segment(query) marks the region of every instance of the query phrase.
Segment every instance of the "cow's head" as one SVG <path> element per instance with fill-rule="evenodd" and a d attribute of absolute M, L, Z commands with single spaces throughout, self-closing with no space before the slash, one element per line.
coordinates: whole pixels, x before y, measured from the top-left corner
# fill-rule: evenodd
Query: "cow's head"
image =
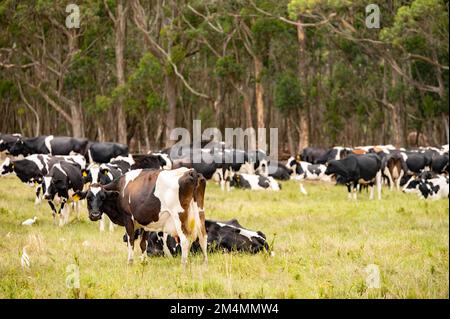
<path fill-rule="evenodd" d="M 230 187 L 240 187 L 242 182 L 241 175 L 238 173 L 231 173 L 229 177 L 228 177 L 230 181 Z"/>
<path fill-rule="evenodd" d="M 105 185 L 109 183 L 113 180 L 113 177 L 109 168 L 105 165 L 92 164 L 88 169 L 84 170 L 82 170 L 83 180 L 84 183 L 99 184 Z"/>
<path fill-rule="evenodd" d="M 23 155 L 25 156 L 31 154 L 31 152 L 28 146 L 27 145 L 26 141 L 22 140 L 23 139 L 18 139 L 11 147 L 9 152 L 14 156 Z"/>
<path fill-rule="evenodd" d="M 0 169 L 0 174 L 1 176 L 5 176 L 8 175 L 14 171 L 14 164 L 11 160 L 10 158 L 6 158 L 4 162 L 1 164 Z"/>
<path fill-rule="evenodd" d="M 263 159 L 259 161 L 259 165 L 254 172 L 257 174 L 264 176 L 268 176 L 269 174 L 269 168 L 268 161 L 265 159 Z M 253 174 L 253 172 L 248 172 L 249 174 Z"/>
<path fill-rule="evenodd" d="M 326 165 L 327 167 L 325 173 L 327 175 L 334 175 L 338 174 L 339 171 L 338 162 L 337 160 L 330 160 Z"/>
<path fill-rule="evenodd" d="M 404 186 L 401 190 L 405 193 L 415 193 L 419 192 L 419 185 L 421 184 L 421 180 L 417 178 L 411 178 Z"/>
<path fill-rule="evenodd" d="M 85 193 L 80 191 L 75 193 L 74 198 L 79 199 L 86 199 L 89 216 L 90 221 L 96 221 L 101 219 L 103 211 L 102 210 L 102 206 L 106 200 L 110 199 L 117 198 L 119 193 L 116 191 L 109 191 L 104 189 L 102 185 L 98 184 L 92 184 L 89 189 Z"/>
<path fill-rule="evenodd" d="M 63 169 L 60 164 L 56 164 L 51 170 L 49 174 L 43 178 L 42 189 L 43 187 L 43 195 L 44 199 L 49 200 L 53 200 L 56 194 L 57 194 L 61 197 L 68 199 L 69 180 L 67 174 Z"/>

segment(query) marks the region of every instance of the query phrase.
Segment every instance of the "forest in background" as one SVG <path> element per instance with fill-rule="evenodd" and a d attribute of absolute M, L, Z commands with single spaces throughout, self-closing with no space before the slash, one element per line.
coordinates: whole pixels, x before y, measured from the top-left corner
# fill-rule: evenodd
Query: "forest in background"
<path fill-rule="evenodd" d="M 18 132 L 30 137 L 42 134 L 69 135 L 101 141 L 116 141 L 130 145 L 131 150 L 142 152 L 169 146 L 168 133 L 175 127 L 192 128 L 192 119 L 202 119 L 202 128 L 217 127 L 222 130 L 226 127 L 278 127 L 280 151 L 292 154 L 307 146 L 394 144 L 398 146 L 437 145 L 448 143 L 449 26 L 448 1 L 428 0 L 399 1 L 295 0 L 196 0 L 92 0 L 80 1 L 42 0 L 3 0 L 0 4 L 0 133 Z M 73 2 L 80 8 L 80 28 L 66 28 L 66 5 Z M 366 5 L 376 3 L 380 10 L 380 28 L 368 28 L 366 24 Z"/>

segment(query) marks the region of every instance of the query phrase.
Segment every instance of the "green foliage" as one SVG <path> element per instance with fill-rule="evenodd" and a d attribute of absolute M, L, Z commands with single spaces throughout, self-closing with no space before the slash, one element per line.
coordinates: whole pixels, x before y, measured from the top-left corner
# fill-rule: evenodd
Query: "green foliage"
<path fill-rule="evenodd" d="M 291 72 L 283 72 L 278 78 L 276 82 L 275 91 L 275 105 L 281 112 L 286 113 L 293 109 L 301 107 L 303 99 L 302 98 L 300 84 L 297 77 Z"/>
<path fill-rule="evenodd" d="M 218 58 L 216 62 L 215 69 L 214 71 L 216 76 L 217 76 L 224 79 L 228 77 L 235 80 L 239 80 L 241 77 L 243 73 L 243 68 L 241 65 L 237 63 L 234 56 L 223 56 L 225 57 Z"/>
<path fill-rule="evenodd" d="M 0 77 L 0 98 L 5 98 L 18 97 L 19 92 L 18 91 L 18 90 L 12 81 L 8 80 L 2 80 Z"/>
<path fill-rule="evenodd" d="M 95 105 L 89 110 L 93 113 L 102 113 L 109 109 L 112 105 L 112 100 L 110 97 L 99 95 L 98 94 L 95 98 Z"/>

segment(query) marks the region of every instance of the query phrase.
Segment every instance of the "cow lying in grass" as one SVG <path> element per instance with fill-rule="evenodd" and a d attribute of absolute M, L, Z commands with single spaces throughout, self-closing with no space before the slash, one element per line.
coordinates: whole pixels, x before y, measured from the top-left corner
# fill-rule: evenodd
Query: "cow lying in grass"
<path fill-rule="evenodd" d="M 228 251 L 235 251 L 253 253 L 257 253 L 264 250 L 268 251 L 269 247 L 265 236 L 262 232 L 249 230 L 241 226 L 236 219 L 226 221 L 218 221 L 206 220 L 205 225 L 208 237 L 208 249 L 210 252 L 219 250 Z M 179 243 L 176 239 L 171 236 L 167 236 L 163 233 L 151 232 L 148 239 L 147 255 L 152 256 L 160 256 L 164 255 L 170 257 L 175 254 L 179 254 L 181 250 Z M 191 247 L 191 252 L 197 252 L 202 250 L 197 239 Z M 126 241 L 126 234 L 123 239 Z"/>
<path fill-rule="evenodd" d="M 442 175 L 437 174 L 430 171 L 426 171 L 416 177 L 411 177 L 409 181 L 404 185 L 403 190 L 404 193 L 414 193 L 418 194 L 421 198 L 434 200 L 441 199 L 449 199 L 449 180 L 448 176 Z"/>

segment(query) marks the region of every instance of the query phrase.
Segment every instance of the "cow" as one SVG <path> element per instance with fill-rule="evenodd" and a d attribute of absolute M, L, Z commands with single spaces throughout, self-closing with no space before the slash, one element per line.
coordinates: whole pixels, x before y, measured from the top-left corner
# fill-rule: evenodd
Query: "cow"
<path fill-rule="evenodd" d="M 221 251 L 225 251 L 229 252 L 234 251 L 250 253 L 255 254 L 262 251 L 268 251 L 269 249 L 265 234 L 259 231 L 254 231 L 247 229 L 240 225 L 236 218 L 228 221 L 220 221 L 206 220 L 205 223 L 208 239 L 208 252 Z M 171 236 L 164 237 L 164 233 L 150 232 L 148 240 L 147 255 L 152 256 L 162 256 L 165 250 L 164 246 L 165 244 L 172 255 L 177 254 L 181 251 L 180 247 L 176 240 Z M 191 247 L 191 252 L 196 252 L 200 250 L 200 246 L 197 239 Z M 123 239 L 126 241 L 126 234 Z"/>
<path fill-rule="evenodd" d="M 300 159 L 303 161 L 309 162 L 310 163 L 317 164 L 319 160 L 323 158 L 326 154 L 328 151 L 327 149 L 323 148 L 309 147 L 307 147 L 303 149 L 301 154 L 300 155 Z"/>
<path fill-rule="evenodd" d="M 302 161 L 299 160 L 299 157 L 291 157 L 287 160 L 286 167 L 293 171 L 294 178 L 298 180 L 319 180 L 328 182 L 331 181 L 330 177 L 325 174 L 326 169 L 326 165 L 320 164 L 312 164 L 308 162 Z"/>
<path fill-rule="evenodd" d="M 89 166 L 86 170 L 82 170 L 83 180 L 84 184 L 98 184 L 105 185 L 111 183 L 115 179 L 119 178 L 123 174 L 115 165 L 111 164 L 98 164 L 94 163 Z M 100 232 L 103 232 L 105 229 L 105 224 L 107 217 L 106 215 L 102 215 L 102 219 L 100 220 L 99 227 Z M 114 223 L 109 219 L 109 230 L 110 232 L 114 231 Z"/>
<path fill-rule="evenodd" d="M 50 169 L 49 174 L 44 177 L 43 188 L 44 195 L 43 196 L 45 200 L 47 200 L 49 205 L 52 210 L 53 220 L 56 224 L 56 215 L 59 215 L 59 226 L 62 226 L 68 223 L 70 211 L 66 205 L 78 200 L 78 197 L 71 197 L 77 192 L 83 191 L 83 180 L 81 171 L 78 166 L 68 162 L 63 161 L 56 164 Z M 79 218 L 79 210 L 78 203 L 75 203 L 77 211 L 77 218 Z M 60 204 L 60 207 L 58 211 L 56 209 L 56 204 Z"/>
<path fill-rule="evenodd" d="M 400 153 L 405 161 L 408 168 L 408 172 L 411 174 L 415 174 L 415 175 L 419 174 L 424 170 L 430 170 L 432 158 L 432 156 L 431 152 L 422 152 L 406 151 Z"/>
<path fill-rule="evenodd" d="M 205 227 L 204 200 L 206 181 L 204 177 L 193 169 L 181 168 L 172 170 L 139 169 L 130 171 L 108 185 L 92 184 L 87 192 L 78 192 L 76 195 L 87 200 L 90 221 L 98 221 L 104 212 L 114 223 L 125 227 L 127 233 L 128 263 L 132 263 L 136 228 L 143 228 L 140 245 L 143 255 L 146 251 L 148 233 L 152 231 L 165 233 L 179 239 L 182 252 L 181 262 L 186 265 L 190 244 L 198 238 L 204 257 L 205 264 L 207 260 L 207 236 Z"/>
<path fill-rule="evenodd" d="M 268 177 L 260 175 L 256 175 L 241 173 L 233 173 L 230 179 L 230 187 L 234 187 L 238 188 L 256 190 L 261 190 L 263 189 L 268 190 L 279 191 L 281 188 L 280 184 L 276 181 L 275 181 L 273 177 Z"/>
<path fill-rule="evenodd" d="M 10 152 L 10 150 L 15 143 L 22 137 L 21 134 L 0 134 L 0 152 L 6 151 L 7 154 L 11 153 Z"/>
<path fill-rule="evenodd" d="M 122 144 L 109 142 L 90 142 L 88 145 L 87 157 L 86 157 L 89 163 L 108 163 L 113 158 L 120 156 L 127 157 L 129 153 L 128 152 L 128 146 Z"/>
<path fill-rule="evenodd" d="M 353 185 L 353 198 L 357 200 L 357 189 L 359 184 L 368 184 L 370 187 L 370 199 L 373 199 L 374 193 L 374 185 L 376 185 L 378 193 L 378 199 L 381 200 L 381 160 L 377 154 L 366 154 L 364 155 L 350 155 L 341 160 L 331 160 L 328 164 L 325 174 L 330 175 L 337 175 L 341 177 L 346 185 L 348 190 L 349 199 L 351 199 L 352 187 Z"/>
<path fill-rule="evenodd" d="M 153 153 L 150 151 L 149 150 L 148 154 L 156 156 L 158 156 L 163 160 L 160 160 L 160 161 L 162 165 L 162 169 L 166 169 L 168 170 L 172 169 L 172 161 L 168 155 L 168 154 L 163 153 L 161 152 L 157 152 Z"/>
<path fill-rule="evenodd" d="M 43 177 L 48 174 L 53 165 L 62 161 L 68 161 L 82 168 L 85 163 L 84 159 L 81 155 L 73 156 L 51 156 L 43 154 L 34 154 L 26 157 L 26 158 L 18 160 L 12 160 L 7 157 L 0 167 L 0 176 L 5 176 L 14 173 L 22 182 L 31 186 L 36 185 L 36 193 L 35 205 L 39 204 L 41 200 L 40 196 L 42 187 Z"/>
<path fill-rule="evenodd" d="M 293 172 L 293 170 L 288 168 L 283 164 L 277 161 L 270 160 L 267 164 L 267 168 L 268 176 L 273 178 L 277 180 L 286 181 L 290 179 Z"/>
<path fill-rule="evenodd" d="M 385 155 L 385 153 L 380 153 L 382 157 L 382 162 L 383 174 L 388 178 L 390 190 L 393 190 L 395 184 L 397 190 L 400 190 L 400 186 L 401 180 L 404 175 L 408 173 L 408 167 L 401 153 L 397 152 L 389 153 L 389 154 Z"/>
<path fill-rule="evenodd" d="M 77 138 L 61 136 L 56 137 L 52 135 L 46 136 L 45 135 L 32 138 L 24 139 L 20 139 L 14 144 L 10 150 L 10 153 L 15 156 L 22 155 L 26 156 L 33 154 L 67 155 L 74 153 L 85 154 L 88 143 L 88 140 L 84 138 Z"/>
<path fill-rule="evenodd" d="M 147 154 L 129 154 L 127 157 L 121 156 L 116 157 L 110 160 L 109 164 L 115 165 L 123 174 L 131 170 L 138 169 L 151 169 L 149 168 L 157 169 L 161 169 L 167 167 L 167 163 L 163 155 Z"/>
<path fill-rule="evenodd" d="M 405 193 L 415 193 L 419 195 L 419 197 L 427 199 L 428 198 L 433 200 L 438 199 L 448 198 L 448 176 L 441 175 L 430 171 L 423 171 L 420 175 L 411 177 L 408 181 L 404 186 L 402 190 Z"/>
<path fill-rule="evenodd" d="M 325 174 L 326 166 L 322 164 L 313 164 L 304 161 L 300 161 L 298 156 L 296 157 L 290 157 L 286 163 L 286 167 L 293 172 L 292 174 L 294 179 L 299 181 L 300 192 L 306 195 L 308 194 L 301 180 L 319 180 L 328 182 L 332 179 L 327 175 Z"/>
<path fill-rule="evenodd" d="M 86 170 L 82 170 L 83 180 L 84 184 L 90 183 L 91 184 L 100 184 L 104 185 L 108 184 L 114 180 L 122 175 L 122 171 L 118 169 L 116 165 L 110 164 L 99 164 L 95 163 L 90 165 Z"/>
<path fill-rule="evenodd" d="M 449 165 L 449 155 L 450 154 L 446 153 L 444 154 L 435 156 L 432 160 L 431 165 L 431 170 L 436 173 L 439 174 L 447 174 L 449 173 L 448 169 Z"/>
<path fill-rule="evenodd" d="M 437 177 L 426 180 L 420 181 L 418 188 L 420 192 L 420 196 L 425 199 L 437 200 L 438 199 L 449 199 L 449 181 L 448 177 L 439 175 Z"/>

